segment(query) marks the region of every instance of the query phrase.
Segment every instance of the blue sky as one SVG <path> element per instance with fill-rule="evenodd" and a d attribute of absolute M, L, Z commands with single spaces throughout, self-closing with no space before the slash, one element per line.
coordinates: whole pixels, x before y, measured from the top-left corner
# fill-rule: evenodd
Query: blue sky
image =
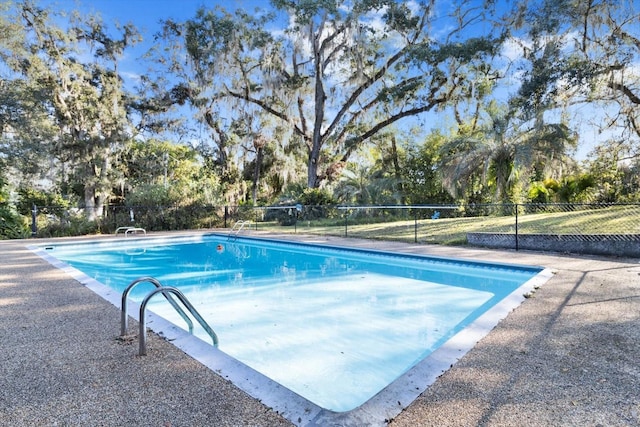
<path fill-rule="evenodd" d="M 106 22 L 134 23 L 139 30 L 149 37 L 159 29 L 159 20 L 170 18 L 177 20 L 182 20 L 193 17 L 195 13 L 201 6 L 212 7 L 220 5 L 228 9 L 242 8 L 249 11 L 258 7 L 266 8 L 269 4 L 268 0 L 228 0 L 224 1 L 214 0 L 79 0 L 57 3 L 67 8 L 81 10 L 100 14 Z"/>
<path fill-rule="evenodd" d="M 178 21 L 183 21 L 194 17 L 198 9 L 202 7 L 212 8 L 216 6 L 221 6 L 228 10 L 240 8 L 250 11 L 260 8 L 264 9 L 269 7 L 269 0 L 118 0 L 39 0 L 43 6 L 51 6 L 54 10 L 67 11 L 77 10 L 83 13 L 99 15 L 107 26 L 113 31 L 115 23 L 123 25 L 131 22 L 136 27 L 143 37 L 143 42 L 132 49 L 127 51 L 124 59 L 121 63 L 125 80 L 128 72 L 132 74 L 139 71 L 137 60 L 153 44 L 153 37 L 160 29 L 162 20 L 172 19 Z"/>

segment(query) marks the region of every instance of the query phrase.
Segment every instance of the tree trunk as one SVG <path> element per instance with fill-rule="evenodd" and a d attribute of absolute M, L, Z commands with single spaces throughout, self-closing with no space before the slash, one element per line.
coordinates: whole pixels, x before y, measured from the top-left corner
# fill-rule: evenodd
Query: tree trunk
<path fill-rule="evenodd" d="M 309 156 L 308 167 L 308 188 L 316 188 L 319 186 L 318 171 L 318 166 L 317 157 L 319 153 L 319 149 L 312 151 Z"/>
<path fill-rule="evenodd" d="M 84 168 L 84 193 L 85 215 L 88 221 L 95 221 L 102 217 L 105 202 L 107 201 L 110 190 L 109 174 L 110 164 L 109 148 L 104 148 L 102 163 L 99 168 L 95 167 L 93 161 L 87 162 Z"/>
<path fill-rule="evenodd" d="M 318 188 L 320 184 L 320 180 L 318 174 L 318 170 L 320 151 L 323 142 L 322 129 L 324 118 L 326 96 L 322 79 L 324 75 L 323 61 L 320 43 L 318 36 L 314 40 L 313 46 L 315 59 L 314 63 L 315 69 L 315 91 L 314 100 L 315 106 L 314 111 L 315 115 L 312 141 L 312 145 L 309 157 L 308 166 L 308 188 Z"/>
<path fill-rule="evenodd" d="M 252 202 L 255 207 L 257 200 L 257 193 L 260 175 L 260 172 L 264 155 L 262 146 L 257 148 L 256 159 L 254 169 L 253 179 L 252 196 Z"/>
<path fill-rule="evenodd" d="M 85 184 L 84 191 L 85 216 L 88 221 L 95 221 L 97 216 L 96 208 L 95 191 L 95 185 L 91 184 Z"/>
<path fill-rule="evenodd" d="M 406 199 L 404 192 L 404 188 L 402 180 L 402 174 L 399 163 L 397 150 L 397 146 L 395 137 L 391 137 L 392 160 L 394 168 L 395 175 L 397 182 L 397 189 L 401 197 L 401 203 L 404 204 Z"/>

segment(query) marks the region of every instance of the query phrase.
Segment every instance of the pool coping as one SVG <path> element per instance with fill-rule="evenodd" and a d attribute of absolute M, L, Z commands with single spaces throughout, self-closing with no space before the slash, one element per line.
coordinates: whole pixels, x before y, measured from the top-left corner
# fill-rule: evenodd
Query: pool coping
<path fill-rule="evenodd" d="M 187 354 L 297 425 L 304 426 L 338 425 L 343 426 L 384 425 L 399 414 L 435 382 L 437 378 L 449 369 L 466 354 L 502 320 L 525 300 L 527 295 L 547 282 L 553 275 L 552 269 L 544 268 L 535 276 L 524 283 L 461 331 L 362 405 L 350 411 L 336 412 L 322 408 L 221 351 L 151 312 L 148 315 L 147 326 Z M 27 246 L 31 251 L 64 272 L 113 305 L 120 309 L 120 294 L 85 274 L 52 256 L 43 248 L 47 243 Z M 150 239 L 187 240 L 195 236 L 204 237 L 208 235 L 228 237 L 222 233 L 202 233 L 182 234 L 178 236 L 157 236 Z M 534 266 L 511 263 L 473 260 L 458 256 L 457 261 L 465 262 L 526 268 L 539 268 Z M 324 246 L 346 250 L 385 253 L 385 250 L 355 248 L 347 246 L 326 245 L 321 243 L 293 242 L 301 245 Z M 149 237 L 99 240 L 95 244 L 121 242 L 125 243 L 134 240 L 149 239 Z M 135 320 L 139 320 L 137 303 L 131 302 L 129 313 Z M 249 239 L 293 243 L 272 237 L 250 236 Z M 400 254 L 408 257 L 448 259 L 444 257 L 409 254 Z"/>

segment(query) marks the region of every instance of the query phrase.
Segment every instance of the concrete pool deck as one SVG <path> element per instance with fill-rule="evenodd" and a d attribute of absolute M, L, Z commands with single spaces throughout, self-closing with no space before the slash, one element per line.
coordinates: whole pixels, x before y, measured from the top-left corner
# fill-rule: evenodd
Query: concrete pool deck
<path fill-rule="evenodd" d="M 556 274 L 449 370 L 388 424 L 392 426 L 514 426 L 590 425 L 617 426 L 640 425 L 640 361 L 640 260 L 434 246 L 299 235 L 271 235 L 270 237 L 411 253 L 544 266 Z M 65 425 L 70 426 L 288 426 L 292 423 L 154 334 L 148 336 L 148 356 L 137 357 L 137 341 L 119 340 L 120 310 L 30 251 L 27 245 L 48 243 L 48 239 L 0 242 L 0 425 L 23 426 Z M 62 239 L 84 241 L 88 238 Z"/>

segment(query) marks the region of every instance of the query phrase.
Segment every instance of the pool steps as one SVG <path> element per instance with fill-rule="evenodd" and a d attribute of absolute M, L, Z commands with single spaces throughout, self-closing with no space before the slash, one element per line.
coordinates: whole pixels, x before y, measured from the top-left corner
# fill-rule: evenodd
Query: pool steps
<path fill-rule="evenodd" d="M 193 322 L 189 317 L 173 298 L 171 294 L 177 297 L 180 301 L 208 334 L 211 338 L 214 346 L 218 345 L 218 338 L 213 330 L 181 291 L 176 288 L 168 286 L 164 286 L 156 279 L 152 277 L 142 277 L 131 282 L 123 292 L 121 302 L 121 336 L 127 335 L 128 323 L 127 302 L 127 298 L 131 290 L 138 284 L 144 282 L 152 283 L 156 289 L 147 294 L 141 303 L 139 317 L 139 356 L 146 355 L 146 307 L 151 298 L 157 294 L 161 293 L 187 323 L 189 329 L 189 333 L 193 334 Z"/>

